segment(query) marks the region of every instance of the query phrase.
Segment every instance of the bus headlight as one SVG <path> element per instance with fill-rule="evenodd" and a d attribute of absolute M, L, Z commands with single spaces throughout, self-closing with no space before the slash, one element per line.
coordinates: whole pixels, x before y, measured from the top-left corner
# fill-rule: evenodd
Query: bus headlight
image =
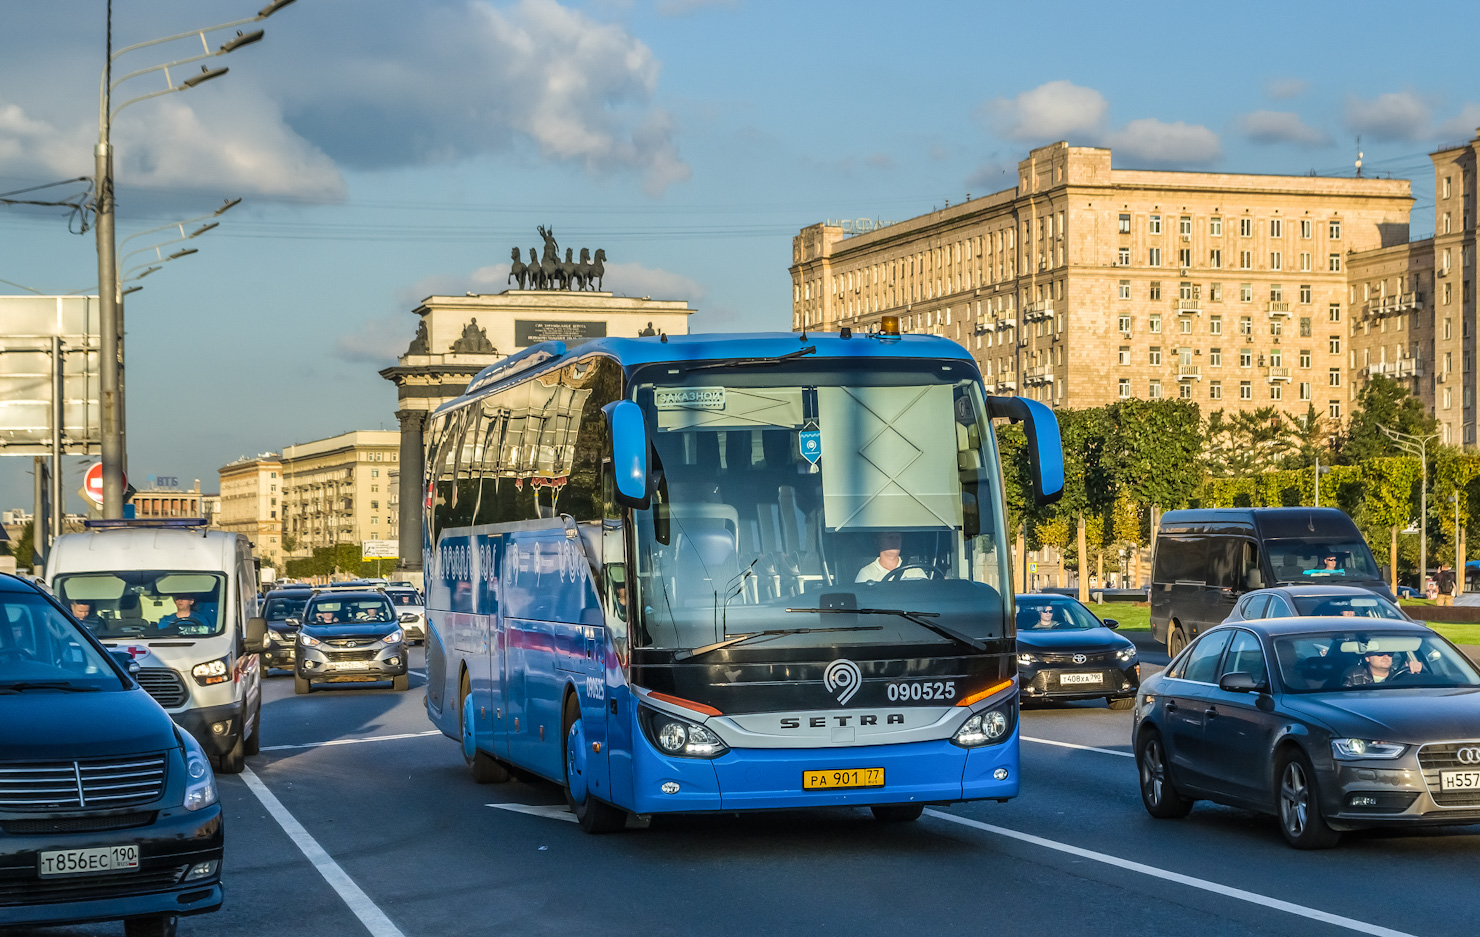
<path fill-rule="evenodd" d="M 965 748 L 973 748 L 998 743 L 1004 740 L 1011 732 L 1016 701 L 973 715 L 965 721 L 952 738 L 952 743 Z"/>
<path fill-rule="evenodd" d="M 728 751 L 728 747 L 713 731 L 701 725 L 644 706 L 639 708 L 639 720 L 649 741 L 664 754 L 681 757 L 706 758 L 716 758 Z"/>

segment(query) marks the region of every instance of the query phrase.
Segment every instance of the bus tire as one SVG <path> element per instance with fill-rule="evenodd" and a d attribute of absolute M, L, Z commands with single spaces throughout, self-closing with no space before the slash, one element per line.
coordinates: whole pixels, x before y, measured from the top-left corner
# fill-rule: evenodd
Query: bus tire
<path fill-rule="evenodd" d="M 869 807 L 876 821 L 883 823 L 892 823 L 911 822 L 919 819 L 923 815 L 924 806 L 917 804 L 900 804 L 896 805 L 881 805 Z"/>
<path fill-rule="evenodd" d="M 294 681 L 295 695 L 305 695 L 311 692 L 311 686 L 310 681 L 306 678 L 299 676 L 295 672 Z"/>
<path fill-rule="evenodd" d="M 567 698 L 564 717 L 564 738 L 565 792 L 568 805 L 584 831 L 593 834 L 603 834 L 621 831 L 626 827 L 627 813 L 596 798 L 585 785 L 585 759 L 586 745 L 578 704 L 573 696 Z"/>

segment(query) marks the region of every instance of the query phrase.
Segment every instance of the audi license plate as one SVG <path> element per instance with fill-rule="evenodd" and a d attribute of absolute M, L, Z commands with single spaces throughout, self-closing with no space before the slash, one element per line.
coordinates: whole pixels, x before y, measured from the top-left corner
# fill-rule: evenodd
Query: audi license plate
<path fill-rule="evenodd" d="M 1480 790 L 1480 770 L 1471 770 L 1467 771 L 1441 771 L 1441 791 L 1466 790 Z"/>
<path fill-rule="evenodd" d="M 1101 673 L 1061 673 L 1059 676 L 1060 685 L 1097 684 L 1103 682 L 1103 677 Z"/>
<path fill-rule="evenodd" d="M 364 661 L 341 661 L 339 662 L 330 662 L 326 665 L 328 670 L 337 671 L 365 671 L 369 669 L 369 663 Z"/>
<path fill-rule="evenodd" d="M 811 790 L 822 789 L 883 787 L 885 783 L 885 769 L 881 767 L 872 768 L 804 771 L 804 789 Z"/>
<path fill-rule="evenodd" d="M 76 874 L 129 871 L 139 869 L 139 848 L 137 844 L 128 844 L 107 847 L 40 852 L 39 857 L 39 875 L 44 878 Z"/>

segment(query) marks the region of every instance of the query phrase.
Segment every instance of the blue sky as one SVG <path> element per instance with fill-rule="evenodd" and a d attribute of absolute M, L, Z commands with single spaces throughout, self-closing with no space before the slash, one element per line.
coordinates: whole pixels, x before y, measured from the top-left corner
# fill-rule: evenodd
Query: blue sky
<path fill-rule="evenodd" d="M 1057 139 L 1114 147 L 1115 165 L 1273 173 L 1349 173 L 1360 133 L 1368 170 L 1414 179 L 1414 237 L 1432 228 L 1432 180 L 1426 153 L 1437 144 L 1468 139 L 1480 123 L 1480 92 L 1470 72 L 1472 31 L 1435 28 L 1473 17 L 1469 3 L 1429 3 L 1420 18 L 1392 4 L 1245 3 L 1235 8 L 1172 3 L 776 3 L 747 0 L 300 0 L 265 22 L 266 40 L 215 60 L 228 76 L 125 109 L 115 126 L 120 235 L 211 211 L 226 198 L 244 198 L 186 257 L 153 274 L 127 302 L 131 475 L 173 475 L 215 489 L 217 467 L 234 458 L 347 430 L 393 426 L 394 388 L 375 373 L 411 339 L 416 301 L 432 292 L 498 291 L 510 247 L 535 245 L 535 225 L 553 225 L 563 245 L 605 247 L 615 291 L 691 301 L 696 330 L 789 328 L 789 238 L 802 226 L 829 218 L 903 218 L 1008 186 L 1028 147 Z M 91 173 L 104 29 L 103 0 L 0 1 L 0 192 Z M 69 233 L 65 212 L 0 207 L 0 279 L 48 294 L 86 288 L 96 280 L 93 238 Z M 114 47 L 243 17 L 266 0 L 114 0 Z M 28 505 L 30 459 L 0 459 L 0 506 Z M 145 67 L 195 52 L 189 42 L 134 54 L 119 64 Z M 127 83 L 115 101 L 160 87 L 147 76 Z M 75 491 L 81 460 L 70 460 L 67 490 Z"/>

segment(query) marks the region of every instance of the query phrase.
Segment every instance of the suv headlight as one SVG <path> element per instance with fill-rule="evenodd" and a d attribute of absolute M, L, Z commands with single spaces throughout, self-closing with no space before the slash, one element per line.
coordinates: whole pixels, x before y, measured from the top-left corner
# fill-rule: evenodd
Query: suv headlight
<path fill-rule="evenodd" d="M 1026 653 L 1020 653 L 1017 658 L 1019 665 L 1026 666 L 1036 663 L 1038 659 L 1034 654 L 1024 652 Z"/>
<path fill-rule="evenodd" d="M 1012 701 L 983 712 L 975 714 L 966 720 L 951 739 L 952 743 L 964 748 L 972 748 L 999 743 L 1008 737 L 1012 730 L 1016 711 L 1016 702 L 1015 697 Z"/>
<path fill-rule="evenodd" d="M 401 643 L 404 639 L 405 635 L 403 630 L 398 628 L 386 636 L 381 640 L 386 644 L 394 644 Z"/>
<path fill-rule="evenodd" d="M 301 644 L 311 647 L 318 646 L 323 642 L 318 639 L 301 631 L 298 634 L 298 639 Z"/>
<path fill-rule="evenodd" d="M 1350 738 L 1334 738 L 1331 742 L 1333 757 L 1339 760 L 1394 759 L 1405 752 L 1406 746 L 1398 743 Z"/>
<path fill-rule="evenodd" d="M 218 659 L 198 664 L 193 667 L 191 671 L 192 676 L 199 685 L 206 686 L 222 683 L 232 678 L 227 656 Z"/>
<path fill-rule="evenodd" d="M 213 773 L 207 756 L 197 741 L 188 732 L 179 732 L 184 748 L 187 780 L 183 803 L 185 810 L 196 811 L 217 803 L 218 795 Z"/>
<path fill-rule="evenodd" d="M 728 752 L 728 747 L 714 732 L 703 726 L 642 705 L 639 709 L 639 720 L 649 741 L 663 753 L 671 756 L 713 759 Z"/>

